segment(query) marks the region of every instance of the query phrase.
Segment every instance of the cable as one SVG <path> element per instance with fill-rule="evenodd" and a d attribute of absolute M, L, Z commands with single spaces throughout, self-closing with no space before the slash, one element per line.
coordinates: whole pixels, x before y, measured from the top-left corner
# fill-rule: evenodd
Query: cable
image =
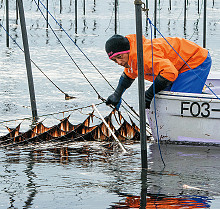
<path fill-rule="evenodd" d="M 72 97 L 70 96 L 58 87 L 45 73 L 41 70 L 39 66 L 37 66 L 37 65 L 31 58 L 30 60 L 35 66 L 39 71 L 40 69 L 40 71 L 53 85 L 61 92 L 65 95 L 65 98 L 74 98 L 76 97 Z M 24 51 L 16 41 L 16 40 L 12 38 L 12 37 L 9 33 L 0 22 L 0 25 L 4 30 L 7 34 L 12 40 L 19 48 L 23 53 L 25 53 Z"/>
<path fill-rule="evenodd" d="M 75 64 L 78 69 L 82 74 L 87 81 L 96 93 L 101 100 L 104 101 L 104 99 L 103 99 L 95 88 L 83 72 L 72 57 L 63 44 L 56 34 L 53 29 L 49 23 L 48 21 L 47 23 L 57 39 L 64 49 L 68 55 L 71 59 L 74 64 Z M 45 20 L 47 21 L 47 20 L 39 6 L 37 4 L 35 0 L 34 1 L 42 15 Z M 56 21 L 60 27 L 64 30 L 58 22 Z M 47 11 L 49 12 L 48 9 Z"/>
<path fill-rule="evenodd" d="M 78 110 L 87 108 L 92 107 L 92 105 L 88 105 L 88 106 L 77 108 L 64 111 L 52 113 L 46 114 L 39 116 L 37 117 L 39 118 L 48 116 L 52 116 L 58 114 L 76 111 Z M 15 120 L 0 121 L 0 124 L 11 122 L 19 121 L 20 120 L 32 120 L 32 117 L 26 117 L 28 118 L 14 119 Z M 97 103 L 96 105 L 100 105 L 104 103 L 105 102 L 99 102 L 101 103 Z"/>
<path fill-rule="evenodd" d="M 163 159 L 163 158 L 160 145 L 159 134 L 157 119 L 156 110 L 156 105 L 155 90 L 154 75 L 153 59 L 153 37 L 152 30 L 153 32 L 151 22 L 149 18 L 147 18 L 150 24 L 151 34 L 151 41 L 152 57 L 152 67 L 153 83 L 153 89 L 154 101 L 154 105 L 155 121 L 156 125 L 157 137 L 158 146 L 162 162 L 163 162 L 165 168 L 166 165 Z"/>
<path fill-rule="evenodd" d="M 149 18 L 148 19 L 150 24 L 154 26 L 158 33 L 162 36 L 162 37 L 167 43 L 175 52 L 182 60 L 189 68 L 191 71 L 192 69 L 192 73 L 193 71 L 195 75 L 203 82 L 201 78 L 197 75 L 189 65 L 180 55 L 173 47 L 162 34 L 157 28 L 156 25 L 155 27 Z M 216 96 L 216 98 L 220 100 L 220 99 L 210 87 L 206 84 L 205 83 L 206 88 L 207 86 L 208 88 L 212 93 L 212 94 Z"/>
<path fill-rule="evenodd" d="M 49 14 L 54 20 L 58 25 L 64 32 L 67 36 L 74 44 L 85 57 L 89 62 L 103 78 L 109 85 L 113 90 L 115 90 L 114 88 L 109 82 L 98 69 L 92 62 L 88 57 L 81 49 L 76 43 L 70 36 L 66 31 L 55 18 L 47 9 L 43 3 L 39 0 L 40 3 Z M 123 99 L 122 99 L 125 103 L 133 112 L 134 113 L 139 117 L 139 115 L 127 102 Z M 94 88 L 93 86 L 93 88 L 99 96 L 99 98 L 103 101 L 105 101 L 98 93 Z M 38 5 L 36 2 L 36 0 L 34 0 L 34 1 L 41 13 L 42 14 L 43 14 Z M 124 106 L 122 107 L 127 111 L 134 117 Z M 84 74 L 84 76 L 90 84 L 92 87 L 92 85 L 89 81 L 85 76 Z M 66 51 L 70 57 L 72 59 L 67 50 Z M 149 127 L 149 126 L 147 123 L 146 125 Z M 49 22 L 48 25 L 50 25 Z M 80 71 L 83 73 L 81 70 Z M 51 29 L 51 26 L 50 27 Z"/>

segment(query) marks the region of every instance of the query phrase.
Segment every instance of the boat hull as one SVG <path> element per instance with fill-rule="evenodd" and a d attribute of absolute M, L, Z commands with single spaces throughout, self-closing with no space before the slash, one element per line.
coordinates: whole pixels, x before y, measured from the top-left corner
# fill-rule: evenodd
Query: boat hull
<path fill-rule="evenodd" d="M 220 144 L 220 101 L 218 96 L 207 94 L 178 93 L 177 92 L 162 91 L 161 93 L 157 94 L 152 102 L 150 110 L 147 110 L 147 115 L 154 139 L 168 141 L 166 142 L 197 143 Z M 156 114 L 154 113 L 156 108 Z"/>

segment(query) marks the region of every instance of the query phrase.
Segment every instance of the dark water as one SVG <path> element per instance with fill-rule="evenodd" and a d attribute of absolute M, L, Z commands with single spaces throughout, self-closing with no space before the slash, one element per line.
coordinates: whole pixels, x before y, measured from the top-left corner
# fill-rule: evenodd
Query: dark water
<path fill-rule="evenodd" d="M 129 150 L 129 154 L 123 155 L 117 153 L 106 155 L 99 143 L 88 143 L 89 152 L 78 152 L 84 145 L 77 143 L 58 148 L 42 146 L 0 150 L 0 179 L 1 185 L 0 200 L 0 208 L 95 208 L 134 208 L 147 197 L 148 208 L 220 208 L 219 161 L 219 147 L 204 147 L 168 145 L 161 146 L 162 154 L 166 165 L 164 169 L 156 144 L 148 144 L 148 160 L 149 170 L 147 174 L 141 171 L 140 144 L 126 145 Z M 56 85 L 66 93 L 77 98 L 72 100 L 65 100 L 63 95 L 36 67 L 32 66 L 34 80 L 38 114 L 46 126 L 51 126 L 58 123 L 60 119 L 70 114 L 70 121 L 75 124 L 82 122 L 86 115 L 92 111 L 92 107 L 77 111 L 70 111 L 77 108 L 100 102 L 95 92 L 72 61 L 50 30 L 46 31 L 46 22 L 37 8 L 34 1 L 24 1 L 25 11 L 31 58 Z M 86 14 L 83 16 L 83 1 L 78 1 L 78 11 L 77 34 L 75 32 L 74 0 L 64 1 L 61 14 L 58 1 L 49 1 L 49 9 L 52 14 L 81 49 L 89 58 L 111 84 L 115 87 L 123 69 L 108 60 L 104 50 L 104 44 L 107 38 L 114 34 L 115 30 L 114 21 L 114 1 L 86 1 Z M 21 123 L 21 131 L 29 130 L 31 120 L 17 120 L 31 117 L 31 113 L 24 56 L 20 49 L 10 39 L 10 47 L 6 48 L 6 38 L 5 31 L 0 26 L 0 99 L 0 136 L 7 133 L 5 126 L 14 127 Z M 187 12 L 187 20 L 185 29 L 183 21 L 184 9 L 184 2 L 172 1 L 172 7 L 169 11 L 169 1 L 159 1 L 157 26 L 164 36 L 177 36 L 189 39 L 200 45 L 203 43 L 203 1 L 189 1 Z M 98 72 L 86 59 L 74 44 L 50 17 L 49 20 L 57 35 L 73 58 L 101 96 L 105 98 L 112 92 L 111 88 Z M 220 54 L 219 46 L 220 36 L 219 22 L 220 0 L 207 2 L 207 36 L 206 45 L 209 50 L 213 60 L 212 72 L 219 71 L 218 66 Z M 117 28 L 118 33 L 125 35 L 135 32 L 135 17 L 133 1 L 124 1 L 119 1 Z M 10 11 L 10 34 L 21 47 L 22 45 L 20 26 L 16 24 L 15 1 L 9 1 Z M 137 80 L 124 95 L 125 100 L 138 111 Z M 5 27 L 5 2 L 0 1 L 0 23 Z M 102 115 L 107 115 L 110 109 L 103 104 L 98 107 Z M 145 36 L 150 39 L 150 28 L 145 29 L 145 17 L 143 14 L 143 28 Z M 153 21 L 154 3 L 149 2 L 149 17 Z M 126 111 L 122 109 L 122 114 L 127 115 Z M 44 15 L 46 11 L 41 7 Z M 198 2 L 200 7 L 198 15 Z M 46 4 L 46 0 L 41 3 Z M 65 151 L 69 153 L 67 157 Z M 58 112 L 69 111 L 63 113 Z"/>

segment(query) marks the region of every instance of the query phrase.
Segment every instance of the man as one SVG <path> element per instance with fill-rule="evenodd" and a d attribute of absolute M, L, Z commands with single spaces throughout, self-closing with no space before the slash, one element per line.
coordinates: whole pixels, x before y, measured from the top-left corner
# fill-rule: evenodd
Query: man
<path fill-rule="evenodd" d="M 145 79 L 153 82 L 154 77 L 154 82 L 155 94 L 163 90 L 169 90 L 175 92 L 197 93 L 201 93 L 210 70 L 211 66 L 211 58 L 207 49 L 203 48 L 188 40 L 176 37 L 161 38 L 153 39 L 153 46 L 151 45 L 151 41 L 143 37 L 143 49 L 144 71 L 144 77 Z M 119 65 L 124 66 L 124 71 L 121 76 L 117 87 L 114 93 L 108 97 L 106 103 L 107 105 L 111 104 L 115 106 L 118 105 L 122 95 L 126 89 L 130 87 L 134 80 L 138 76 L 137 57 L 136 34 L 132 34 L 127 36 L 115 35 L 108 39 L 105 45 L 105 49 L 110 59 Z M 151 101 L 154 96 L 153 83 L 146 92 L 145 90 L 145 98 L 146 108 L 150 108 Z M 152 62 L 152 46 L 153 48 L 153 65 Z"/>

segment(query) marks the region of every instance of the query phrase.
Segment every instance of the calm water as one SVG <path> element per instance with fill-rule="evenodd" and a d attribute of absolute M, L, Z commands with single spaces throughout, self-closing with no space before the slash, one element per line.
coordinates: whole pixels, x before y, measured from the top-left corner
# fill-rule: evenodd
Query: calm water
<path fill-rule="evenodd" d="M 219 183 L 220 165 L 219 147 L 200 147 L 168 145 L 161 146 L 163 158 L 166 164 L 164 169 L 156 144 L 148 144 L 148 162 L 149 170 L 147 174 L 141 171 L 140 150 L 140 144 L 126 145 L 129 150 L 127 156 L 119 153 L 104 155 L 99 143 L 90 143 L 86 144 L 90 149 L 90 154 L 77 152 L 84 145 L 77 143 L 58 148 L 41 146 L 0 150 L 0 183 L 0 208 L 61 208 L 68 209 L 95 208 L 135 208 L 138 202 L 147 199 L 149 208 L 209 208 L 216 209 L 220 208 L 220 187 Z M 46 126 L 51 126 L 58 123 L 60 119 L 71 114 L 70 121 L 74 124 L 81 122 L 92 111 L 91 107 L 78 111 L 70 111 L 74 109 L 101 102 L 92 88 L 62 47 L 51 30 L 46 31 L 46 23 L 36 6 L 35 1 L 24 1 L 25 13 L 31 58 L 50 79 L 63 91 L 77 99 L 65 100 L 63 94 L 32 64 L 38 114 Z M 86 1 L 86 12 L 83 16 L 83 1 L 78 1 L 78 11 L 77 34 L 75 27 L 75 1 L 62 1 L 62 13 L 58 1 L 49 1 L 49 10 L 70 36 L 110 83 L 115 87 L 123 69 L 108 60 L 104 50 L 104 44 L 107 38 L 114 34 L 115 30 L 114 21 L 114 1 Z M 31 113 L 26 72 L 23 52 L 10 39 L 10 47 L 6 48 L 6 33 L 0 26 L 0 65 L 1 69 L 0 80 L 0 136 L 8 132 L 5 126 L 14 127 L 21 123 L 21 132 L 30 129 L 31 120 L 18 120 L 31 117 Z M 187 20 L 185 30 L 183 21 L 184 11 L 184 1 L 172 1 L 171 10 L 169 10 L 169 1 L 159 1 L 157 26 L 164 36 L 177 36 L 189 39 L 200 45 L 203 43 L 203 1 L 189 1 L 187 9 Z M 106 98 L 112 91 L 111 87 L 88 61 L 50 16 L 49 21 L 57 35 L 82 71 L 102 97 Z M 207 36 L 206 45 L 209 50 L 213 60 L 212 72 L 219 71 L 220 55 L 220 28 L 219 24 L 220 0 L 207 2 Z M 122 0 L 119 4 L 118 11 L 117 32 L 123 35 L 135 33 L 135 14 L 133 0 L 126 1 Z M 22 44 L 20 25 L 16 23 L 15 1 L 9 1 L 10 13 L 10 34 L 21 47 Z M 137 80 L 124 95 L 125 100 L 138 112 Z M 0 0 L 0 23 L 5 27 L 5 2 Z M 145 17 L 143 14 L 143 30 L 146 37 L 150 38 L 150 28 L 146 28 Z M 103 116 L 109 113 L 110 109 L 103 104 L 98 107 Z M 153 21 L 154 4 L 149 2 L 149 18 Z M 62 149 L 67 150 L 69 154 L 68 158 L 62 155 Z M 121 109 L 123 114 L 127 115 L 126 110 Z M 46 11 L 41 7 L 44 15 Z M 41 2 L 46 5 L 46 0 Z M 69 112 L 59 113 L 65 111 Z"/>

